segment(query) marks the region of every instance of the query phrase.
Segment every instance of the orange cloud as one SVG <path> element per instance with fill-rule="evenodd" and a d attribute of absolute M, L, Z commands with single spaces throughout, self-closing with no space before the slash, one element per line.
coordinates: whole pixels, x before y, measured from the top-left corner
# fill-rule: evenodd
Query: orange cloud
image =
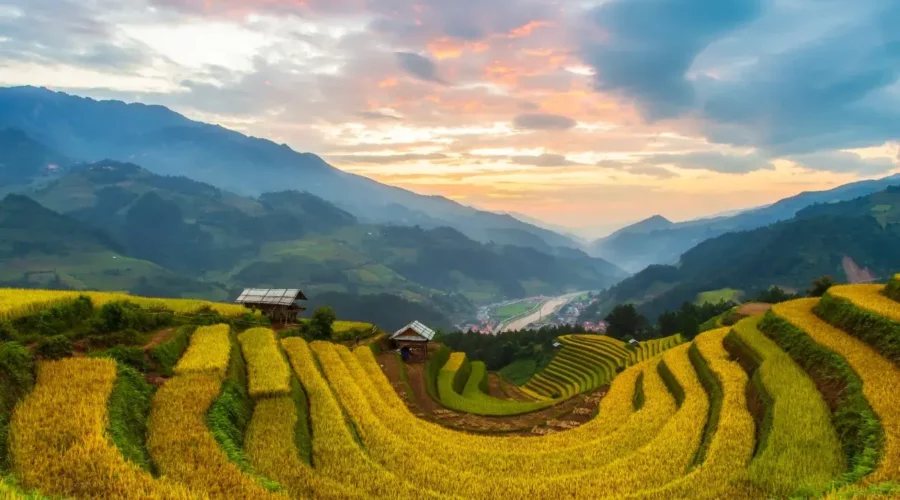
<path fill-rule="evenodd" d="M 378 87 L 381 88 L 389 88 L 396 87 L 398 83 L 397 79 L 393 77 L 384 80 L 378 83 Z"/>
<path fill-rule="evenodd" d="M 462 42 L 446 37 L 442 37 L 428 43 L 427 48 L 430 55 L 434 58 L 439 60 L 452 59 L 458 59 L 467 51 L 475 53 L 480 53 L 487 50 L 491 47 L 485 42 Z"/>
<path fill-rule="evenodd" d="M 536 20 L 516 28 L 509 32 L 508 38 L 519 38 L 527 36 L 531 34 L 534 30 L 538 28 L 552 25 L 550 21 Z"/>
<path fill-rule="evenodd" d="M 441 38 L 428 43 L 427 48 L 432 57 L 439 60 L 450 59 L 457 59 L 462 55 L 465 49 L 465 44 L 458 43 L 448 38 Z"/>

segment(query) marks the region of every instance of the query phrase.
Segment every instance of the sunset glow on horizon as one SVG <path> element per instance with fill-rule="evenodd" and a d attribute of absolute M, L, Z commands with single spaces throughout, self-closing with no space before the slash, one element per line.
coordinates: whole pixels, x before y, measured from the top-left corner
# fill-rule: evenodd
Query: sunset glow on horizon
<path fill-rule="evenodd" d="M 478 208 L 526 215 L 592 238 L 657 213 L 677 221 L 770 203 L 796 193 L 900 173 L 900 7 L 894 0 L 878 0 L 852 5 L 836 0 L 609 0 L 605 1 L 515 0 L 0 0 L 0 85 L 36 85 L 86 96 L 165 105 L 183 114 L 317 154 L 340 169 L 425 194 L 443 196 Z"/>

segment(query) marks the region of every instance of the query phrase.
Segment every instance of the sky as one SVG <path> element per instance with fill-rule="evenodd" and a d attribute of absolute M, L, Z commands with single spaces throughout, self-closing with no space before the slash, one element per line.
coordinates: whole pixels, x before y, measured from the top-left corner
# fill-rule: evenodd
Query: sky
<path fill-rule="evenodd" d="M 471 206 L 530 217 L 592 237 L 658 213 L 677 221 L 770 203 L 793 194 L 900 172 L 900 28 L 900 1 L 885 0 L 604 0 L 0 0 L 0 85 L 35 85 L 87 96 L 166 105 L 188 116 L 319 154 L 336 167 L 425 194 L 439 194 Z"/>

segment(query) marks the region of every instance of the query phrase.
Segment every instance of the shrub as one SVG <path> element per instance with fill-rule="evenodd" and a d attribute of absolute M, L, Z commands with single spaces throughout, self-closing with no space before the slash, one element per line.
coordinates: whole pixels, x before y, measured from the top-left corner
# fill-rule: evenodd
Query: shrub
<path fill-rule="evenodd" d="M 108 333 L 131 329 L 145 332 L 171 325 L 175 319 L 174 314 L 169 310 L 157 306 L 152 309 L 143 309 L 138 305 L 129 301 L 107 302 L 102 306 L 95 321 L 94 330 L 103 333 Z"/>
<path fill-rule="evenodd" d="M 18 339 L 19 334 L 11 322 L 4 320 L 0 320 L 0 341 L 12 341 Z"/>
<path fill-rule="evenodd" d="M 336 314 L 332 308 L 327 306 L 317 308 L 313 313 L 309 323 L 309 332 L 313 339 L 328 340 L 332 338 L 333 334 L 333 325 L 336 318 Z"/>
<path fill-rule="evenodd" d="M 117 376 L 107 405 L 109 418 L 109 433 L 113 441 L 125 458 L 148 471 L 152 470 L 149 455 L 145 445 L 147 429 L 147 419 L 150 413 L 153 388 L 138 371 L 131 367 L 121 364 L 117 364 Z M 143 361 L 143 352 L 139 349 L 140 353 Z"/>
<path fill-rule="evenodd" d="M 830 324 L 856 337 L 873 347 L 886 357 L 896 363 L 900 364 L 900 324 L 876 313 L 863 309 L 847 299 L 826 293 L 821 298 L 818 304 L 814 309 L 815 314 Z M 863 300 L 862 296 L 857 300 Z"/>
<path fill-rule="evenodd" d="M 883 292 L 886 296 L 896 301 L 900 301 L 900 273 L 892 277 L 887 284 Z"/>
<path fill-rule="evenodd" d="M 33 356 L 29 350 L 15 341 L 0 345 L 0 472 L 6 472 L 10 468 L 8 448 L 8 432 L 9 416 L 16 404 L 32 390 L 35 380 Z"/>
<path fill-rule="evenodd" d="M 178 329 L 172 337 L 165 341 L 153 347 L 149 351 L 149 358 L 159 364 L 162 372 L 167 376 L 172 376 L 174 368 L 188 347 L 190 342 L 191 335 L 197 327 L 191 325 L 187 325 Z"/>
<path fill-rule="evenodd" d="M 56 335 L 49 337 L 43 337 L 37 342 L 36 351 L 43 359 L 59 359 L 71 355 L 73 351 L 73 344 L 68 338 L 63 335 Z"/>
<path fill-rule="evenodd" d="M 89 320 L 93 314 L 93 304 L 91 299 L 84 294 L 75 298 L 56 302 L 48 307 L 43 307 L 31 314 L 20 317 L 13 321 L 13 328 L 24 335 L 31 335 L 52 336 L 72 329 L 78 325 Z"/>
<path fill-rule="evenodd" d="M 93 348 L 100 348 L 120 346 L 134 346 L 142 344 L 142 339 L 140 333 L 133 329 L 129 328 L 118 332 L 91 335 L 87 336 L 86 340 L 89 346 Z"/>
<path fill-rule="evenodd" d="M 107 357 L 112 359 L 121 364 L 142 372 L 146 372 L 149 368 L 143 349 L 136 347 L 115 346 L 108 349 L 91 354 L 90 357 Z"/>

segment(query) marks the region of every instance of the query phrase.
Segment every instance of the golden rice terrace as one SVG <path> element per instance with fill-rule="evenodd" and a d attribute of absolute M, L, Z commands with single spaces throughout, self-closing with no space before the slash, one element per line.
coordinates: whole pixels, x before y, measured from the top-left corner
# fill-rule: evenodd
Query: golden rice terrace
<path fill-rule="evenodd" d="M 300 498 L 597 499 L 900 498 L 900 276 L 888 285 L 835 285 L 821 298 L 800 299 L 775 305 L 770 311 L 686 340 L 678 336 L 630 346 L 601 335 L 565 336 L 557 359 L 520 388 L 516 400 L 490 396 L 484 363 L 444 351 L 434 355 L 432 405 L 488 419 L 555 410 L 579 395 L 603 389 L 598 410 L 576 425 L 537 434 L 470 432 L 438 424 L 411 410 L 410 395 L 393 384 L 372 345 L 354 346 L 278 335 L 243 307 L 197 301 L 147 299 L 115 294 L 0 290 L 0 458 L 2 498 L 271 499 Z"/>

